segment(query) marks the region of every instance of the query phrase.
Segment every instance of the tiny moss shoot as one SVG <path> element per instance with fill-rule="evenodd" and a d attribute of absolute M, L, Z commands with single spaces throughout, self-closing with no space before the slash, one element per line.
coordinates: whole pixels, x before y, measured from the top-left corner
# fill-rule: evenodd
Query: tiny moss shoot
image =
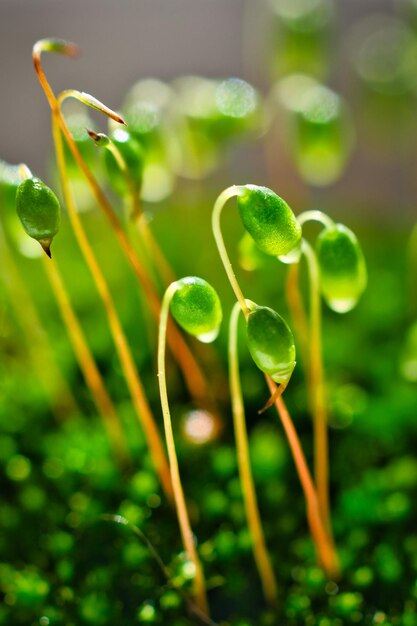
<path fill-rule="evenodd" d="M 277 603 L 277 584 L 270 558 L 266 545 L 252 473 L 250 462 L 248 439 L 239 370 L 239 363 L 237 337 L 239 315 L 241 311 L 240 304 L 236 301 L 230 318 L 229 335 L 229 370 L 230 388 L 239 471 L 242 488 L 246 516 L 252 541 L 252 549 L 261 580 L 264 594 L 268 603 L 275 607 Z"/>
<path fill-rule="evenodd" d="M 173 489 L 179 524 L 183 543 L 188 556 L 195 566 L 194 591 L 197 604 L 204 613 L 208 611 L 205 582 L 202 568 L 195 545 L 188 514 L 180 476 L 170 413 L 166 383 L 165 364 L 165 355 L 167 324 L 170 309 L 177 322 L 186 331 L 204 341 L 211 341 L 217 334 L 222 318 L 221 306 L 216 291 L 205 281 L 196 277 L 187 277 L 172 283 L 166 291 L 162 303 L 158 342 L 158 378 L 165 432 Z"/>

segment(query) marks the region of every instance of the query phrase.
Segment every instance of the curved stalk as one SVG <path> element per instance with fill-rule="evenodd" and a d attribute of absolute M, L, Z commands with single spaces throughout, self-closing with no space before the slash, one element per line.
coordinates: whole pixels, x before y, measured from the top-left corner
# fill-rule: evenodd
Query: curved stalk
<path fill-rule="evenodd" d="M 231 186 L 223 191 L 218 197 L 214 205 L 212 216 L 212 227 L 218 250 L 220 256 L 228 277 L 230 283 L 243 312 L 247 316 L 249 312 L 246 302 L 232 266 L 224 241 L 221 229 L 220 220 L 222 211 L 227 201 L 233 197 L 237 196 L 239 192 L 237 186 Z"/>
<path fill-rule="evenodd" d="M 41 65 L 41 52 L 46 51 L 74 55 L 78 49 L 75 45 L 59 40 L 41 40 L 35 44 L 32 55 L 37 76 L 44 91 L 51 109 L 57 116 L 62 133 L 78 165 L 86 178 L 99 205 L 108 219 L 120 246 L 144 291 L 152 312 L 158 320 L 161 306 L 160 299 L 153 284 L 130 243 L 113 208 L 83 158 L 67 126 L 58 102 L 51 88 Z M 174 356 L 180 367 L 191 395 L 197 403 L 217 415 L 218 413 L 216 406 L 207 386 L 204 376 L 188 345 L 174 325 L 169 322 L 168 327 L 167 341 Z"/>
<path fill-rule="evenodd" d="M 270 605 L 277 606 L 277 584 L 266 545 L 255 489 L 250 462 L 249 447 L 239 370 L 237 335 L 238 322 L 241 309 L 240 302 L 235 302 L 230 319 L 229 334 L 229 357 L 230 385 L 234 425 L 239 471 L 247 520 L 252 542 L 253 553 L 260 577 L 265 598 Z"/>
<path fill-rule="evenodd" d="M 166 456 L 154 418 L 137 371 L 129 345 L 121 324 L 108 286 L 92 248 L 89 242 L 75 205 L 67 174 L 63 144 L 56 113 L 53 113 L 52 128 L 57 161 L 64 198 L 73 231 L 84 258 L 92 276 L 107 316 L 111 333 L 137 416 L 143 430 L 148 446 L 154 467 L 166 495 L 172 502 L 172 489 Z"/>
<path fill-rule="evenodd" d="M 175 282 L 166 291 L 162 303 L 159 328 L 158 343 L 158 379 L 168 454 L 175 503 L 181 535 L 184 547 L 195 568 L 194 591 L 197 604 L 201 610 L 207 613 L 208 609 L 204 576 L 201 564 L 198 556 L 190 523 L 180 476 L 172 427 L 166 384 L 165 359 L 166 335 L 170 303 L 177 287 Z"/>
<path fill-rule="evenodd" d="M 328 425 L 327 404 L 325 394 L 324 374 L 322 356 L 321 321 L 321 306 L 319 286 L 319 270 L 316 256 L 314 250 L 304 238 L 302 244 L 302 251 L 307 263 L 309 277 L 310 299 L 310 365 L 308 369 L 308 375 L 313 414 L 314 434 L 315 478 L 321 515 L 330 532 L 329 493 L 328 431 Z"/>
<path fill-rule="evenodd" d="M 321 211 L 317 210 L 309 210 L 303 212 L 297 216 L 297 220 L 302 227 L 307 221 L 313 221 L 318 222 L 327 228 L 333 228 L 335 225 L 334 221 L 327 215 Z"/>
<path fill-rule="evenodd" d="M 55 263 L 51 262 L 47 257 L 42 256 L 44 267 L 67 330 L 80 367 L 108 433 L 110 444 L 119 461 L 124 464 L 129 456 L 129 452 L 117 413 L 87 343 L 83 332 L 70 303 L 61 276 Z"/>

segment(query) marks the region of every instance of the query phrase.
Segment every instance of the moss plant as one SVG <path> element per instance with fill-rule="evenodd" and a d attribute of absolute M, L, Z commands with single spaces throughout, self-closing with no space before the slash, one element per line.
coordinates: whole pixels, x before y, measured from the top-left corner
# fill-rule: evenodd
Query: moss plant
<path fill-rule="evenodd" d="M 191 528 L 180 477 L 171 420 L 166 384 L 165 365 L 165 352 L 168 315 L 170 310 L 176 320 L 184 330 L 205 342 L 212 341 L 217 335 L 222 319 L 222 312 L 221 305 L 216 292 L 206 281 L 196 277 L 187 277 L 172 283 L 166 291 L 163 299 L 159 329 L 158 350 L 158 378 L 171 476 L 178 518 L 183 544 L 188 556 L 193 563 L 195 568 L 194 589 L 196 600 L 201 610 L 207 612 L 208 608 L 203 570 L 197 553 Z"/>
<path fill-rule="evenodd" d="M 50 282 L 52 289 L 66 326 L 73 346 L 86 381 L 91 391 L 109 436 L 110 443 L 119 461 L 124 464 L 129 456 L 129 453 L 124 434 L 121 428 L 117 412 L 107 391 L 105 384 L 92 355 L 80 325 L 71 305 L 58 269 L 56 264 L 44 257 L 44 266 Z M 36 193 L 30 205 L 30 233 L 40 232 L 44 234 L 45 223 L 48 223 L 48 216 L 44 203 L 44 194 Z M 56 213 L 58 209 L 60 213 L 60 205 L 54 194 L 52 204 L 47 205 L 52 213 L 52 223 L 56 224 L 57 220 Z M 26 179 L 20 184 L 33 180 L 30 170 L 26 166 L 21 165 L 21 176 Z M 49 201 L 53 192 L 49 190 L 45 198 Z M 41 203 L 42 212 L 37 211 L 37 202 Z M 38 212 L 41 216 L 40 225 L 36 223 Z M 18 194 L 16 194 L 16 205 L 19 206 Z"/>
<path fill-rule="evenodd" d="M 268 240 L 268 249 L 279 255 L 280 250 L 284 256 L 299 249 L 301 234 L 301 229 L 295 225 L 295 217 L 284 202 L 273 191 L 251 185 L 229 187 L 220 194 L 215 203 L 212 216 L 212 226 L 215 239 L 220 256 L 230 282 L 244 315 L 248 319 L 250 314 L 250 310 L 238 282 L 230 261 L 221 231 L 220 220 L 222 210 L 227 201 L 236 196 L 238 200 L 242 193 L 245 199 L 245 210 L 256 225 L 257 229 L 252 231 L 258 239 L 262 242 L 269 238 L 271 230 L 276 233 L 276 245 Z M 272 394 L 271 399 L 275 404 L 286 434 L 306 499 L 307 515 L 311 532 L 321 563 L 330 576 L 338 574 L 339 567 L 337 555 L 325 522 L 320 512 L 316 489 L 312 480 L 298 437 L 291 419 L 276 385 L 265 371 L 268 386 Z M 252 192 L 254 199 L 254 208 L 250 207 L 248 198 Z M 259 225 L 263 226 L 265 233 L 261 232 Z M 281 229 L 277 229 L 277 225 L 281 225 Z"/>
<path fill-rule="evenodd" d="M 42 52 L 55 52 L 74 57 L 78 51 L 78 47 L 74 44 L 62 40 L 50 39 L 44 39 L 39 41 L 34 45 L 32 54 L 35 70 L 52 112 L 53 133 L 57 134 L 59 128 L 77 164 L 84 175 L 99 205 L 105 214 L 124 253 L 147 298 L 152 312 L 156 319 L 159 315 L 161 304 L 157 291 L 148 273 L 141 263 L 128 238 L 124 231 L 117 215 L 84 159 L 70 133 L 61 110 L 62 101 L 69 97 L 75 97 L 87 105 L 105 112 L 103 108 L 97 105 L 97 100 L 81 92 L 71 91 L 62 93 L 60 99 L 56 97 L 47 79 L 42 67 L 41 60 Z M 217 413 L 217 410 L 200 368 L 190 349 L 179 333 L 172 327 L 169 331 L 167 340 L 180 367 L 189 390 L 198 403 Z M 115 121 L 120 121 L 118 115 L 113 112 Z"/>
<path fill-rule="evenodd" d="M 109 326 L 138 420 L 142 427 L 149 447 L 155 470 L 159 477 L 161 484 L 168 499 L 172 500 L 172 489 L 166 457 L 158 430 L 138 372 L 125 334 L 116 309 L 109 287 L 95 255 L 79 216 L 71 190 L 66 167 L 65 156 L 61 134 L 59 129 L 55 124 L 53 128 L 54 142 L 63 193 L 73 230 L 81 251 L 95 283 L 109 322 Z M 118 117 L 106 107 L 94 99 L 94 108 L 100 109 L 104 113 L 113 117 Z M 68 95 L 73 92 L 66 92 Z"/>

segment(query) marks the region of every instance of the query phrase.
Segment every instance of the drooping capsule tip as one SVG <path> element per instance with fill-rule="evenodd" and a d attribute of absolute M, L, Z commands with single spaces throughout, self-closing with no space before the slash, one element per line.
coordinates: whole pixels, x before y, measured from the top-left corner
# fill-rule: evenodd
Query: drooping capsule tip
<path fill-rule="evenodd" d="M 46 254 L 51 260 L 52 258 L 51 247 L 52 239 L 45 239 L 43 240 L 39 240 L 39 242 L 42 248 Z"/>
<path fill-rule="evenodd" d="M 67 55 L 73 57 L 77 56 L 80 52 L 80 47 L 76 43 L 68 41 L 63 39 L 51 38 L 44 38 L 36 42 L 33 47 L 33 55 L 34 59 L 39 58 L 42 52 L 53 52 Z"/>

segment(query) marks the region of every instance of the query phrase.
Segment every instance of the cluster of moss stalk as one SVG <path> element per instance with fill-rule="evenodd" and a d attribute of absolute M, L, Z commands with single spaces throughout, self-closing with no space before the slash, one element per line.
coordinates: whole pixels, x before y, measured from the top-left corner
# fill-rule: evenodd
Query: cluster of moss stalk
<path fill-rule="evenodd" d="M 296 217 L 289 205 L 271 189 L 250 184 L 230 186 L 220 194 L 213 207 L 212 222 L 215 243 L 237 301 L 230 315 L 228 352 L 231 401 L 240 478 L 253 553 L 266 601 L 278 610 L 278 586 L 264 534 L 251 468 L 237 345 L 239 314 L 243 313 L 248 349 L 256 366 L 264 373 L 266 385 L 264 410 L 275 407 L 290 448 L 305 500 L 307 520 L 320 564 L 332 580 L 341 575 L 332 529 L 329 496 L 327 405 L 321 342 L 321 296 L 331 309 L 339 313 L 348 312 L 355 306 L 366 285 L 366 268 L 359 244 L 353 232 L 319 211 L 306 211 Z M 194 566 L 193 603 L 195 613 L 204 623 L 211 623 L 204 574 L 190 522 L 180 472 L 171 420 L 165 372 L 166 344 L 177 362 L 194 402 L 214 414 L 218 411 L 215 399 L 196 359 L 178 327 L 204 342 L 216 339 L 222 319 L 222 307 L 215 289 L 203 279 L 193 276 L 177 280 L 142 216 L 139 194 L 141 183 L 138 167 L 140 156 L 129 143 L 129 135 L 119 139 L 89 130 L 92 141 L 107 154 L 106 161 L 113 180 L 124 189 L 132 208 L 131 216 L 138 229 L 140 240 L 154 265 L 150 273 L 133 247 L 116 212 L 85 160 L 71 134 L 62 111 L 62 103 L 70 97 L 98 110 L 122 127 L 125 123 L 120 116 L 88 94 L 72 90 L 56 95 L 47 80 L 40 61 L 42 52 L 56 52 L 71 56 L 77 52 L 76 46 L 61 40 L 46 39 L 38 42 L 33 49 L 34 65 L 51 110 L 53 136 L 63 198 L 76 239 L 99 294 L 134 408 L 145 435 L 154 467 L 166 496 L 176 510 L 184 551 Z M 108 285 L 78 212 L 68 173 L 67 148 L 86 179 L 140 285 L 159 328 L 158 347 L 158 377 L 165 437 L 165 445 L 157 421 L 153 414 Z M 61 208 L 55 193 L 30 171 L 26 165 L 20 165 L 15 208 L 26 233 L 40 244 L 45 252 L 44 267 L 86 382 L 101 416 L 116 458 L 121 465 L 131 462 L 124 433 L 117 413 L 66 290 L 58 265 L 51 257 L 52 243 L 59 230 Z M 258 249 L 288 265 L 288 302 L 295 334 L 279 312 L 245 297 L 234 272 L 222 235 L 220 220 L 224 205 L 235 197 L 242 225 Z M 296 365 L 296 345 L 301 353 L 314 429 L 314 472 L 310 471 L 294 424 L 284 402 L 283 395 Z M 309 284 L 309 306 L 306 314 L 299 282 L 300 265 L 303 258 L 306 264 Z M 320 222 L 322 229 L 313 246 L 303 236 L 304 225 L 310 221 Z M 165 294 L 160 298 L 158 281 L 165 283 Z"/>

